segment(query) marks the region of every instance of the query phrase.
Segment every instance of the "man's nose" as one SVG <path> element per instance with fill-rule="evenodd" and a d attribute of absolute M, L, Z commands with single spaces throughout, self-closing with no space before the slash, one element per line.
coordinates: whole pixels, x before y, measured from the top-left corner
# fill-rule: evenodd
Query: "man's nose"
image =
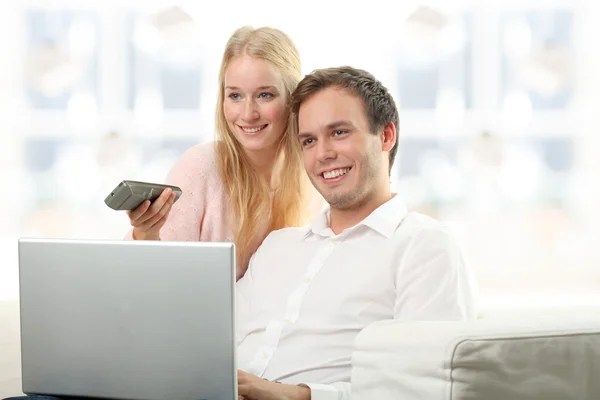
<path fill-rule="evenodd" d="M 328 139 L 326 139 L 317 141 L 317 157 L 318 161 L 323 162 L 336 158 L 337 154 L 333 145 Z"/>

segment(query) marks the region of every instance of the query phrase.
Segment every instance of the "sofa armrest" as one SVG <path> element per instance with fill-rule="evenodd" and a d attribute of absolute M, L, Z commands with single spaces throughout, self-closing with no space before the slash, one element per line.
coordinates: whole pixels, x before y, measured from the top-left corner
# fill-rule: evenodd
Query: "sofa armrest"
<path fill-rule="evenodd" d="M 534 317 L 528 316 L 499 319 L 485 319 L 472 321 L 428 322 L 381 321 L 368 326 L 358 335 L 353 355 L 352 390 L 354 400 L 390 399 L 412 400 L 561 400 L 600 399 L 600 317 L 596 314 L 583 313 L 579 315 Z"/>

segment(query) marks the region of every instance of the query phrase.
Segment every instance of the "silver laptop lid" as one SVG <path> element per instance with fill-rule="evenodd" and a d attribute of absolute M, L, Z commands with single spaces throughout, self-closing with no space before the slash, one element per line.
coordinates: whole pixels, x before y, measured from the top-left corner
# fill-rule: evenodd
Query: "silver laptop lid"
<path fill-rule="evenodd" d="M 22 364 L 23 393 L 123 399 L 224 400 L 237 399 L 237 382 L 234 321 L 235 249 L 232 243 L 19 239 L 19 250 Z"/>

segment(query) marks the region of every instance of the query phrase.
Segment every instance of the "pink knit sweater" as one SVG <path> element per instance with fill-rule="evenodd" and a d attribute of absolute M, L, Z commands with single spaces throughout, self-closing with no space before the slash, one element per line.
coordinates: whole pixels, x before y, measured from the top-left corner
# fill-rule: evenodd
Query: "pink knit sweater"
<path fill-rule="evenodd" d="M 167 221 L 160 232 L 161 240 L 172 241 L 233 242 L 233 235 L 229 226 L 231 215 L 229 197 L 219 175 L 215 157 L 214 142 L 209 142 L 194 146 L 187 150 L 176 163 L 167 176 L 166 183 L 180 187 L 183 193 L 179 200 L 173 205 Z M 246 270 L 251 254 L 248 254 L 242 264 L 237 266 L 237 279 L 241 278 Z M 256 248 L 261 243 L 267 233 L 265 228 L 257 238 Z M 132 239 L 130 230 L 127 238 Z"/>

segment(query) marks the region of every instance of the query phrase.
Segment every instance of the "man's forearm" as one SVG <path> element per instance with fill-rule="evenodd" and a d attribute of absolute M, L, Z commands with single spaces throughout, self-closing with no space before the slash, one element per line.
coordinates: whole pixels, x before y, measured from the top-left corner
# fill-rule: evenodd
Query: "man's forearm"
<path fill-rule="evenodd" d="M 250 400 L 311 400 L 311 389 L 305 385 L 296 385 L 284 384 L 267 380 L 238 370 L 238 393 L 242 398 Z"/>
<path fill-rule="evenodd" d="M 311 391 L 309 387 L 305 385 L 292 385 L 286 384 L 276 383 L 276 386 L 272 387 L 273 391 L 278 394 L 276 397 L 279 400 L 311 400 Z"/>
<path fill-rule="evenodd" d="M 290 388 L 290 394 L 287 398 L 295 400 L 311 400 L 311 391 L 309 387 L 304 385 L 283 385 Z"/>
<path fill-rule="evenodd" d="M 309 387 L 305 385 L 292 385 L 286 384 L 276 383 L 276 386 L 271 386 L 272 393 L 277 393 L 276 399 L 281 400 L 311 400 L 311 391 Z"/>

